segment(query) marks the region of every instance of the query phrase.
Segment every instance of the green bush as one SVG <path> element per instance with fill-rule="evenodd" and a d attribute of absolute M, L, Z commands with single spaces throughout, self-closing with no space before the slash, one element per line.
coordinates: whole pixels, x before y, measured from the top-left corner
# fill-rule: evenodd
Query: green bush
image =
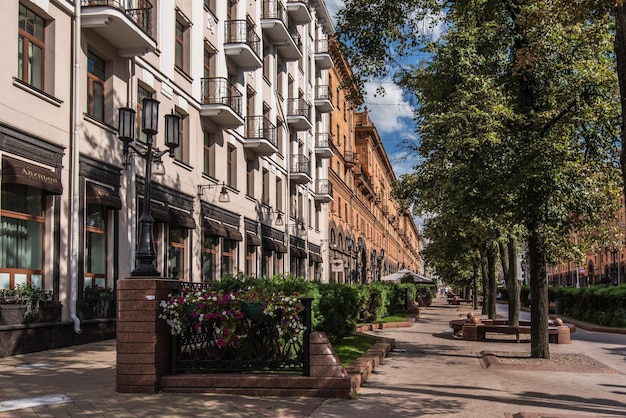
<path fill-rule="evenodd" d="M 564 316 L 604 326 L 619 327 L 626 327 L 626 285 L 622 285 L 618 287 L 612 286 L 608 287 L 601 285 L 583 288 L 559 287 L 551 287 L 549 290 L 549 296 L 550 300 L 554 300 L 561 299 L 564 303 Z"/>

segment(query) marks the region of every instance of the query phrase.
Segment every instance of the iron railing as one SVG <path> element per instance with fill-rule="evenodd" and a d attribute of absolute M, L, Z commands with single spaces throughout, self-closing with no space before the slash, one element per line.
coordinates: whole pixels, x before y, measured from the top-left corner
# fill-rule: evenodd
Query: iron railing
<path fill-rule="evenodd" d="M 248 24 L 247 20 L 229 20 L 225 22 L 225 43 L 244 43 L 248 45 L 256 55 L 257 57 L 261 58 L 261 39 Z"/>
<path fill-rule="evenodd" d="M 131 1 L 123 0 L 81 0 L 81 7 L 92 7 L 107 6 L 121 11 L 137 26 L 148 35 L 152 37 L 152 21 L 151 16 L 153 5 L 147 0 L 135 0 Z"/>
<path fill-rule="evenodd" d="M 268 141 L 273 145 L 276 146 L 276 127 L 267 117 L 263 116 L 247 116 L 246 119 L 246 133 L 245 137 L 249 139 L 264 139 Z"/>
<path fill-rule="evenodd" d="M 309 347 L 311 324 L 311 308 L 312 298 L 300 298 L 304 308 L 301 314 L 301 321 L 306 330 L 297 338 L 284 338 L 280 336 L 277 327 L 281 320 L 280 316 L 273 318 L 242 308 L 244 315 L 238 322 L 236 328 L 237 336 L 236 343 L 227 345 L 220 344 L 218 331 L 222 324 L 220 319 L 214 319 L 197 324 L 192 322 L 182 334 L 172 336 L 171 349 L 170 370 L 172 374 L 193 373 L 264 373 L 268 374 L 283 373 L 310 375 L 310 362 Z M 185 283 L 183 289 L 173 289 L 173 295 L 196 291 L 205 285 L 201 283 Z"/>
<path fill-rule="evenodd" d="M 228 79 L 221 77 L 215 78 L 202 78 L 201 82 L 202 90 L 202 104 L 221 104 L 229 107 L 240 116 L 242 112 L 242 99 L 243 95 Z"/>

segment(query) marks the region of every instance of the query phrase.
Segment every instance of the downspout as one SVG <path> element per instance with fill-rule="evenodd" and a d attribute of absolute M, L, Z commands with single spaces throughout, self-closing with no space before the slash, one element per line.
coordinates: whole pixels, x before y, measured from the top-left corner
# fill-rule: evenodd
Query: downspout
<path fill-rule="evenodd" d="M 79 209 L 80 179 L 79 165 L 80 157 L 80 140 L 79 127 L 80 113 L 79 108 L 80 98 L 79 94 L 80 78 L 80 56 L 79 52 L 81 49 L 81 5 L 79 1 L 74 0 L 74 11 L 75 15 L 74 24 L 74 41 L 72 53 L 74 62 L 73 67 L 72 81 L 73 85 L 73 92 L 71 104 L 72 129 L 71 148 L 71 226 L 71 249 L 70 272 L 70 317 L 74 324 L 74 331 L 78 334 L 82 333 L 80 325 L 80 320 L 76 315 L 76 311 L 78 279 Z"/>

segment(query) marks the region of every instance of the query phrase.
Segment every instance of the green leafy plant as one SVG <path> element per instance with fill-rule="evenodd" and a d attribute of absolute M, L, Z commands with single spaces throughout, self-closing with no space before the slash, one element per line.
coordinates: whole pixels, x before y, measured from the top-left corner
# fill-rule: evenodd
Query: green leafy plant
<path fill-rule="evenodd" d="M 39 311 L 40 304 L 52 301 L 52 292 L 48 292 L 44 289 L 26 284 L 16 285 L 13 289 L 0 289 L 0 303 L 7 304 L 16 304 L 25 305 L 26 309 L 24 316 L 25 318 Z"/>
<path fill-rule="evenodd" d="M 108 287 L 103 287 L 95 286 L 85 288 L 84 293 L 84 299 L 93 310 L 94 313 L 99 317 L 106 317 L 110 306 L 115 299 L 115 294 L 114 290 Z"/>

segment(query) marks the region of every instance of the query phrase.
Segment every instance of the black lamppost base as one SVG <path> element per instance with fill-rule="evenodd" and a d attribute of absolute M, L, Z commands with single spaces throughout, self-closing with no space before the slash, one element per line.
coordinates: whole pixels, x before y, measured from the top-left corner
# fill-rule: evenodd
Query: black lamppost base
<path fill-rule="evenodd" d="M 151 264 L 139 264 L 136 269 L 131 272 L 131 276 L 137 277 L 140 276 L 159 276 L 161 275 L 159 271 Z"/>

